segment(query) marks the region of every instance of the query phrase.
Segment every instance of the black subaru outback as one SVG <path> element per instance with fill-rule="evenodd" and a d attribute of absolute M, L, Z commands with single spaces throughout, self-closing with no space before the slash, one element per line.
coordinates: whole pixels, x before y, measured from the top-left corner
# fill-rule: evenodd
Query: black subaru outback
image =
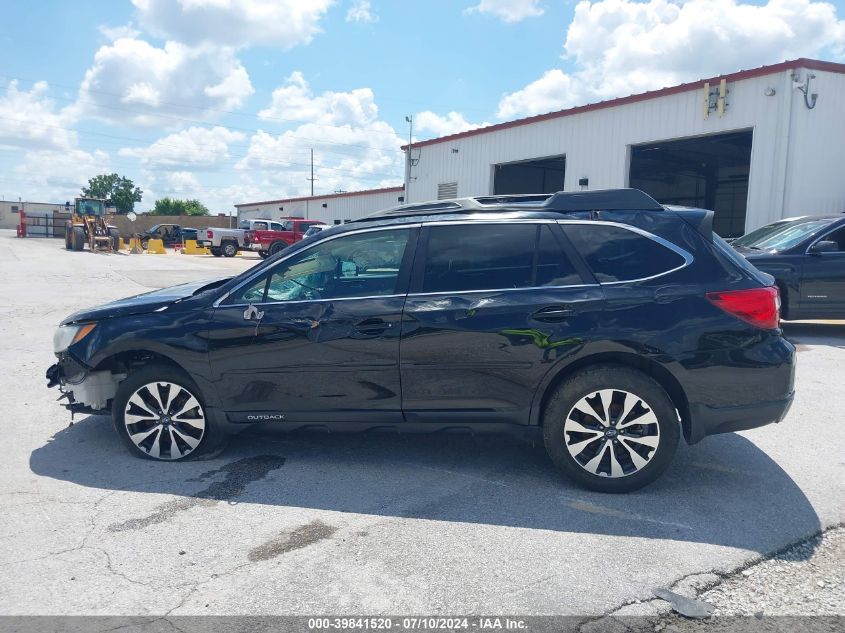
<path fill-rule="evenodd" d="M 653 481 L 670 463 L 681 435 L 692 444 L 711 434 L 748 429 L 783 419 L 793 399 L 794 349 L 779 330 L 779 295 L 772 278 L 751 266 L 713 233 L 711 211 L 662 206 L 638 190 L 612 190 L 522 197 L 481 197 L 398 207 L 327 230 L 294 245 L 236 277 L 164 289 L 76 313 L 64 320 L 53 338 L 58 362 L 46 373 L 51 386 L 60 386 L 70 412 L 111 413 L 117 432 L 132 454 L 170 462 L 192 457 L 218 444 L 225 435 L 255 424 L 290 429 L 321 427 L 354 432 L 381 429 L 421 432 L 466 429 L 477 432 L 541 433 L 552 461 L 579 484 L 602 491 L 630 491 Z"/>

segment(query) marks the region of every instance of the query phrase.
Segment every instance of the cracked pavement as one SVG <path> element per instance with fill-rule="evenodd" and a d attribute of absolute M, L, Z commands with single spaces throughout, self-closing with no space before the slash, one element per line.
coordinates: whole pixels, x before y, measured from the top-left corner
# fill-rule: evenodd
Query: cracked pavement
<path fill-rule="evenodd" d="M 43 378 L 52 361 L 51 336 L 57 321 L 76 309 L 169 284 L 242 270 L 259 261 L 254 255 L 227 260 L 208 257 L 103 255 L 64 252 L 61 240 L 15 239 L 11 232 L 0 232 L 2 335 L 0 409 L 5 451 L 0 466 L 0 614 L 5 615 L 406 614 L 500 613 L 599 616 L 651 602 L 653 588 L 702 583 L 692 594 L 768 555 L 845 521 L 845 427 L 840 423 L 845 398 L 838 381 L 845 358 L 845 324 L 788 324 L 785 331 L 799 346 L 796 401 L 785 422 L 744 433 L 712 437 L 693 447 L 682 446 L 672 467 L 659 482 L 633 494 L 612 497 L 577 489 L 554 470 L 541 449 L 506 438 L 304 435 L 284 435 L 255 431 L 233 439 L 223 451 L 201 461 L 170 464 L 139 460 L 127 454 L 105 416 L 77 416 L 74 426 Z M 795 555 L 810 561 L 820 541 L 812 541 Z"/>

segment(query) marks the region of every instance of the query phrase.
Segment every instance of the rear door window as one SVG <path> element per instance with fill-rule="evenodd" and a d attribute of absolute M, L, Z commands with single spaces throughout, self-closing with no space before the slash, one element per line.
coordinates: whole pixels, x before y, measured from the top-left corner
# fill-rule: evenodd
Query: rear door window
<path fill-rule="evenodd" d="M 581 283 L 581 278 L 562 250 L 550 226 L 538 224 L 481 224 L 474 223 L 430 227 L 421 292 L 432 293 L 525 288 L 546 285 L 569 285 Z"/>
<path fill-rule="evenodd" d="M 564 231 L 590 268 L 598 281 L 602 283 L 638 280 L 668 272 L 685 264 L 685 260 L 683 256 L 653 239 L 629 229 L 617 226 L 597 224 L 563 224 Z"/>

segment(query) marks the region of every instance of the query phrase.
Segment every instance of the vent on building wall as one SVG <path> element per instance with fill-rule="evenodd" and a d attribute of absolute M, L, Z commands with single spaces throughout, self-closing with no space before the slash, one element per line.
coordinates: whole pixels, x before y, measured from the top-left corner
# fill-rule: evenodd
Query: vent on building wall
<path fill-rule="evenodd" d="M 457 192 L 458 182 L 450 182 L 448 183 L 442 183 L 438 184 L 438 188 L 437 199 L 440 200 L 453 198 L 457 198 Z"/>

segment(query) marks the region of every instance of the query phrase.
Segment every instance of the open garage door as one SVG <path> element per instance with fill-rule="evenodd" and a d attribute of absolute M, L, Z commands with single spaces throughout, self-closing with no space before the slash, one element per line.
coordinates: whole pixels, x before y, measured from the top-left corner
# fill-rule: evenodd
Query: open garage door
<path fill-rule="evenodd" d="M 548 158 L 495 165 L 494 176 L 494 195 L 546 193 L 552 193 L 564 190 L 564 181 L 566 160 L 564 155 Z"/>
<path fill-rule="evenodd" d="M 752 141 L 752 131 L 745 131 L 697 138 L 654 143 L 632 147 L 629 183 L 631 187 L 643 190 L 662 203 L 673 204 L 711 209 L 715 211 L 714 230 L 723 237 L 737 237 L 744 233 L 745 225 Z"/>

